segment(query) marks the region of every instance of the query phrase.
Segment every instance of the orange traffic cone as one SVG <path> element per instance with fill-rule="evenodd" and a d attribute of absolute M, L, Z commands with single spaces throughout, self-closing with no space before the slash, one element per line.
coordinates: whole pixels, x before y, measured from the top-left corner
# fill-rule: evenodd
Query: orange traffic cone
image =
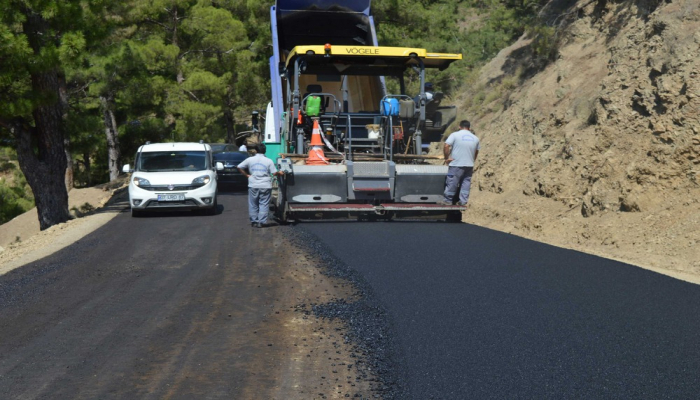
<path fill-rule="evenodd" d="M 323 144 L 318 119 L 314 119 L 311 142 L 308 157 L 306 160 L 306 165 L 325 165 L 330 164 L 328 160 L 325 156 L 323 149 Z"/>
<path fill-rule="evenodd" d="M 318 120 L 317 118 L 314 118 L 311 142 L 310 145 L 313 146 L 323 146 L 323 144 L 321 136 L 321 132 Z"/>
<path fill-rule="evenodd" d="M 314 146 L 309 149 L 309 153 L 305 163 L 307 165 L 329 165 L 329 160 L 325 156 L 322 146 Z"/>

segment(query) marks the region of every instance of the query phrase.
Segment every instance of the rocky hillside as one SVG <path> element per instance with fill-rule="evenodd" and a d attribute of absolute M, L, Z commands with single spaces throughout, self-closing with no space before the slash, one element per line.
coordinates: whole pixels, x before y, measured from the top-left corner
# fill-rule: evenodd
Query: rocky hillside
<path fill-rule="evenodd" d="M 558 55 L 544 67 L 538 66 L 527 36 L 506 50 L 483 69 L 477 83 L 459 99 L 461 114 L 471 121 L 483 143 L 466 221 L 561 246 L 598 254 L 647 267 L 700 275 L 700 91 L 700 3 L 696 0 L 648 0 L 626 1 L 586 0 L 552 3 L 542 12 L 552 14 L 557 22 Z M 482 96 L 480 105 L 473 97 Z"/>

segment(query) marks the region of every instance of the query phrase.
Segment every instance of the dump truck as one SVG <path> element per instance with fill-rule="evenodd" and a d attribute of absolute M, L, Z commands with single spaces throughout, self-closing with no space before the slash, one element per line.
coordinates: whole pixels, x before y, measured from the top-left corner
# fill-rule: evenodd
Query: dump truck
<path fill-rule="evenodd" d="M 431 157 L 424 154 L 425 144 L 440 139 L 446 127 L 455 117 L 454 106 L 441 106 L 439 94 L 430 102 L 424 92 L 425 70 L 429 68 L 443 69 L 462 58 L 461 54 L 434 53 L 422 48 L 378 46 L 369 0 L 333 1 L 279 0 L 271 9 L 273 55 L 270 59 L 272 100 L 268 106 L 263 141 L 267 146 L 269 155 L 287 175 L 279 179 L 275 200 L 275 216 L 283 222 L 289 219 L 334 218 L 383 219 L 428 217 L 459 221 L 464 207 L 442 202 L 447 166 L 430 164 Z M 405 76 L 410 73 L 419 80 L 420 93 L 414 96 L 407 95 Z M 387 80 L 392 80 L 399 93 L 388 93 Z"/>

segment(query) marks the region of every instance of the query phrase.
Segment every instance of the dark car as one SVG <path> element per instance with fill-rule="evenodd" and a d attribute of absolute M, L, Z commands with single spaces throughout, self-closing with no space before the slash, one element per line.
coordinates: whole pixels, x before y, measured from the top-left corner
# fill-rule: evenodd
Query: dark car
<path fill-rule="evenodd" d="M 211 143 L 209 144 L 211 147 L 212 153 L 229 152 L 233 152 L 238 151 L 238 147 L 234 144 L 220 143 Z"/>
<path fill-rule="evenodd" d="M 219 184 L 240 185 L 247 185 L 247 177 L 238 170 L 237 166 L 248 157 L 248 152 L 230 151 L 228 152 L 224 152 L 213 154 L 214 163 L 219 162 L 223 163 L 224 169 L 217 172 Z"/>

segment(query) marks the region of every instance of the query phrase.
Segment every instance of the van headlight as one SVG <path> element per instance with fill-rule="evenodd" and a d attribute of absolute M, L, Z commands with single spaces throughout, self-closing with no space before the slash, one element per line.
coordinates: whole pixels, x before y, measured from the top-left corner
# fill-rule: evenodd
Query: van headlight
<path fill-rule="evenodd" d="M 138 177 L 134 177 L 133 180 L 134 185 L 140 187 L 145 186 L 149 186 L 151 185 L 149 181 L 146 179 Z"/>
<path fill-rule="evenodd" d="M 205 185 L 207 184 L 211 181 L 211 177 L 209 175 L 206 175 L 202 176 L 195 178 L 192 182 L 193 185 Z"/>

